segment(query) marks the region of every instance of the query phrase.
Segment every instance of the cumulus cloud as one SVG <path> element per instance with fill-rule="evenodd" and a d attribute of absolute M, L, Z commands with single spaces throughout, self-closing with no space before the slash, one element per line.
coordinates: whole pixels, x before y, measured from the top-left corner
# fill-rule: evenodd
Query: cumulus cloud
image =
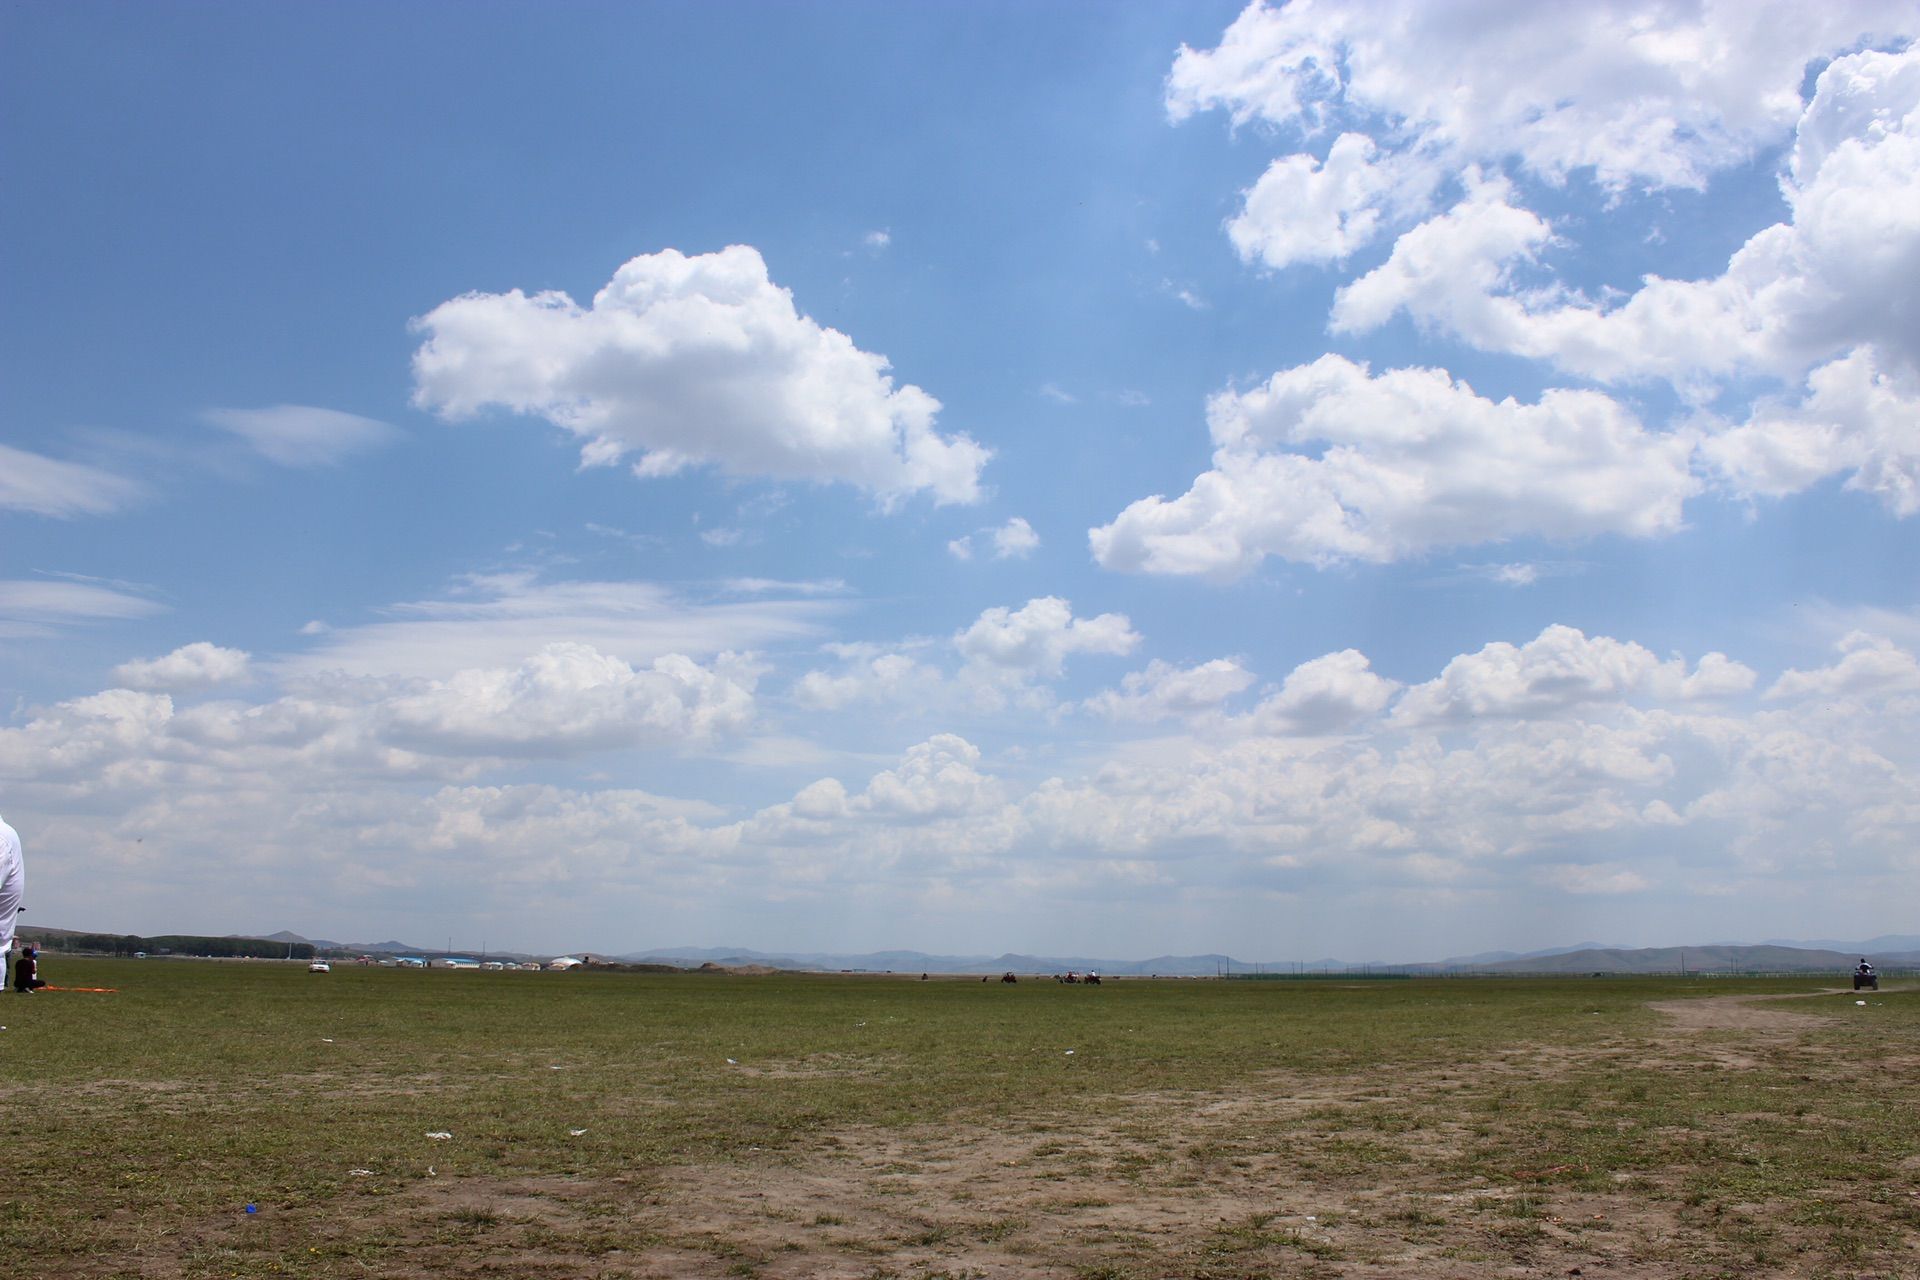
<path fill-rule="evenodd" d="M 1837 58 L 1822 72 L 1802 118 L 1783 187 L 1791 219 L 1761 230 L 1736 251 L 1719 277 L 1687 282 L 1651 276 L 1619 305 L 1600 305 L 1556 290 L 1512 290 L 1513 267 L 1531 262 L 1552 235 L 1542 218 L 1515 205 L 1510 182 L 1469 177 L 1467 196 L 1453 210 L 1401 236 L 1387 262 L 1341 291 L 1332 316 L 1336 330 L 1364 333 L 1403 309 L 1418 322 L 1457 334 L 1477 346 L 1551 361 L 1565 370 L 1610 382 L 1663 378 L 1683 387 L 1747 371 L 1795 378 L 1812 365 L 1871 344 L 1884 367 L 1920 371 L 1920 320 L 1909 291 L 1886 283 L 1920 278 L 1920 45 L 1899 53 L 1863 52 Z"/>
<path fill-rule="evenodd" d="M 1089 531 L 1094 557 L 1108 569 L 1230 578 L 1244 574 L 1269 555 L 1320 565 L 1346 560 L 1387 562 L 1446 546 L 1530 536 L 1570 539 L 1607 534 L 1647 537 L 1679 528 L 1684 500 L 1701 486 L 1689 467 L 1693 443 L 1686 434 L 1650 432 L 1619 403 L 1595 391 L 1549 390 L 1533 405 L 1485 399 L 1441 369 L 1400 369 L 1375 376 L 1363 365 L 1329 354 L 1312 364 L 1283 371 L 1252 392 L 1221 392 L 1208 402 L 1215 465 L 1178 498 L 1148 497 L 1129 505 L 1112 523 Z"/>
<path fill-rule="evenodd" d="M 979 771 L 980 749 L 955 734 L 940 734 L 908 750 L 900 766 L 874 775 L 864 794 L 849 801 L 849 808 L 891 818 L 922 819 L 962 815 L 992 803 L 998 796 L 998 785 Z"/>
<path fill-rule="evenodd" d="M 131 661 L 115 667 L 112 678 L 129 688 L 145 690 L 192 690 L 248 680 L 252 677 L 251 656 L 245 651 L 217 646 L 208 642 L 194 642 L 157 658 Z"/>
<path fill-rule="evenodd" d="M 1125 614 L 1109 613 L 1089 618 L 1074 618 L 1071 603 L 1058 597 L 1038 597 L 1016 610 L 1001 606 L 988 608 L 966 629 L 955 636 L 953 643 L 972 669 L 985 673 L 997 673 L 1016 679 L 1059 676 L 1068 657 L 1077 654 L 1126 655 L 1141 641 Z"/>
<path fill-rule="evenodd" d="M 1337 258 L 1382 229 L 1382 209 L 1416 208 L 1433 188 L 1433 171 L 1508 165 L 1552 185 L 1583 172 L 1605 190 L 1703 188 L 1711 176 L 1786 138 L 1800 113 L 1799 89 L 1808 61 L 1911 31 L 1916 9 L 1908 3 L 1712 3 L 1682 6 L 1645 2 L 1594 3 L 1571 11 L 1513 1 L 1467 8 L 1400 0 L 1335 5 L 1303 0 L 1277 7 L 1255 0 L 1210 50 L 1182 49 L 1167 79 L 1166 106 L 1174 121 L 1217 107 L 1239 124 L 1260 121 L 1306 139 L 1345 125 L 1321 159 L 1305 154 L 1285 158 L 1248 194 L 1235 241 L 1271 262 Z M 1392 149 L 1369 151 L 1356 129 Z"/>
<path fill-rule="evenodd" d="M 1700 459 L 1735 495 L 1777 497 L 1799 492 L 1835 474 L 1847 473 L 1846 487 L 1869 493 L 1900 518 L 1920 513 L 1920 434 L 1913 427 L 1920 419 L 1920 371 L 1881 372 L 1871 348 L 1861 348 L 1812 372 L 1806 394 L 1797 404 L 1763 401 L 1743 424 L 1712 433 L 1700 442 Z"/>
<path fill-rule="evenodd" d="M 1393 719 L 1404 726 L 1494 718 L 1549 718 L 1581 705 L 1624 700 L 1639 695 L 1685 699 L 1733 695 L 1752 688 L 1756 673 L 1720 653 L 1707 654 L 1691 673 L 1682 659 L 1661 660 L 1640 645 L 1603 636 L 1589 637 L 1576 628 L 1555 624 L 1523 646 L 1494 641 L 1475 653 L 1453 658 L 1435 680 L 1408 689 L 1394 709 Z"/>
<path fill-rule="evenodd" d="M 975 539 L 990 542 L 995 560 L 1025 558 L 1040 546 L 1041 539 L 1025 518 L 1014 516 L 1002 525 L 980 529 L 974 533 L 952 539 L 947 544 L 947 551 L 956 559 L 964 562 L 973 559 Z"/>
<path fill-rule="evenodd" d="M 235 434 L 264 457 L 286 467 L 309 467 L 337 464 L 349 456 L 386 445 L 400 436 L 398 430 L 385 422 L 335 410 L 309 406 L 283 405 L 257 409 L 212 409 L 202 414 L 206 422 Z"/>
<path fill-rule="evenodd" d="M 1765 696 L 1775 700 L 1872 696 L 1882 694 L 1920 692 L 1920 664 L 1912 654 L 1886 638 L 1857 630 L 1842 638 L 1837 647 L 1842 656 L 1831 666 L 1810 671 L 1790 670 L 1782 674 Z"/>
<path fill-rule="evenodd" d="M 1262 701 L 1249 716 L 1250 723 L 1261 732 L 1289 734 L 1316 734 L 1342 731 L 1383 711 L 1400 686 L 1372 671 L 1369 658 L 1355 650 L 1350 649 L 1316 658 L 1298 666 L 1286 677 L 1280 690 Z"/>
<path fill-rule="evenodd" d="M 1362 881 L 1373 894 L 1435 885 L 1482 893 L 1525 882 L 1570 895 L 1699 890 L 1700 883 L 1797 885 L 1822 840 L 1845 839 L 1854 875 L 1902 882 L 1920 803 L 1915 752 L 1920 680 L 1912 655 L 1873 637 L 1849 637 L 1831 668 L 1782 676 L 1772 706 L 1738 703 L 1753 674 L 1733 659 L 1659 660 L 1633 643 L 1553 627 L 1533 641 L 1461 655 L 1401 697 L 1419 714 L 1380 716 L 1393 686 L 1350 650 L 1303 662 L 1261 706 L 1268 729 L 1120 745 L 1050 778 L 997 762 L 959 733 L 931 733 L 860 781 L 826 776 L 741 819 L 700 798 L 529 784 L 502 772 L 557 755 L 642 746 L 664 751 L 746 730 L 754 672 L 665 661 L 642 667 L 586 650 L 546 651 L 507 668 L 444 681 L 307 678 L 278 698 L 182 705 L 166 693 L 118 688 L 35 711 L 0 731 L 0 775 L 14 816 L 33 814 L 39 847 L 81 873 L 139 878 L 150 859 L 210 894 L 252 865 L 267 870 L 326 846 L 355 892 L 416 885 L 510 884 L 516 893 L 725 893 L 731 900 L 868 895 L 897 905 L 923 889 L 988 886 L 1082 901 L 1101 884 L 1152 885 L 1161 902 L 1201 893 L 1323 892 Z M 1184 669 L 1150 664 L 1107 703 L 1120 717 L 1200 719 L 1250 685 L 1240 665 L 1224 659 Z"/>
<path fill-rule="evenodd" d="M 1423 207 L 1431 190 L 1439 184 L 1444 172 L 1425 160 L 1404 156 L 1383 156 L 1373 140 L 1360 133 L 1345 133 L 1335 140 L 1323 160 L 1305 152 L 1276 159 L 1244 197 L 1242 211 L 1227 223 L 1228 236 L 1243 259 L 1277 270 L 1298 263 L 1340 262 L 1375 238 L 1387 218 Z"/>
<path fill-rule="evenodd" d="M 642 670 L 578 642 L 549 645 L 513 669 L 467 670 L 425 689 L 391 699 L 382 709 L 394 740 L 408 747 L 447 753 L 515 756 L 561 754 L 621 746 L 700 744 L 719 734 L 741 730 L 752 720 L 755 672 L 751 665 L 727 654 L 711 670 L 681 655 L 667 655 Z"/>
<path fill-rule="evenodd" d="M 617 748 L 691 749 L 744 730 L 752 720 L 757 667 L 731 654 L 706 667 L 676 654 L 639 669 L 580 644 L 558 644 L 534 654 L 511 668 L 465 670 L 446 680 L 310 679 L 266 702 L 217 701 L 184 707 L 166 692 L 116 688 L 39 711 L 21 729 L 0 731 L 0 776 L 32 776 L 92 793 L 169 784 L 205 789 L 210 794 L 239 785 L 288 786 L 296 790 L 344 784 L 348 779 L 463 779 L 489 764 L 577 756 Z M 182 652 L 136 667 L 135 676 L 236 666 L 235 651 Z"/>
<path fill-rule="evenodd" d="M 1125 674 L 1118 690 L 1105 690 L 1082 703 L 1084 710 L 1115 720 L 1142 722 L 1190 719 L 1218 712 L 1223 703 L 1250 687 L 1257 678 L 1235 659 L 1219 658 L 1184 669 L 1155 658 L 1144 670 Z"/>
<path fill-rule="evenodd" d="M 1016 516 L 990 532 L 996 559 L 1025 558 L 1041 545 L 1039 536 L 1024 518 Z"/>
<path fill-rule="evenodd" d="M 142 494 L 141 486 L 130 479 L 92 466 L 55 459 L 0 443 L 0 508 L 59 518 L 109 514 L 130 504 Z"/>
<path fill-rule="evenodd" d="M 415 323 L 426 339 L 414 355 L 415 403 L 451 421 L 465 420 L 492 406 L 544 418 L 582 438 L 584 465 L 609 464 L 636 452 L 635 474 L 654 477 L 705 464 L 735 475 L 851 484 L 890 504 L 922 492 L 941 504 L 975 502 L 988 451 L 964 435 L 942 436 L 933 425 L 940 404 L 915 385 L 894 385 L 887 361 L 797 311 L 790 292 L 773 284 L 758 250 L 737 244 L 712 254 L 687 256 L 671 249 L 631 259 L 584 309 L 563 293 L 468 294 L 441 304 Z"/>
<path fill-rule="evenodd" d="M 876 858 L 887 863 L 904 854 L 969 857 L 987 846 L 1003 849 L 1008 832 L 1004 818 L 1009 796 L 1004 782 L 981 770 L 980 748 L 956 734 L 937 734 L 907 750 L 897 765 L 872 775 L 865 788 L 855 794 L 836 778 L 823 778 L 799 790 L 792 800 L 763 809 L 740 828 L 741 843 L 774 850 L 795 845 L 841 847 L 858 865 L 871 865 Z"/>
<path fill-rule="evenodd" d="M 859 703 L 895 703 L 911 696 L 929 697 L 940 682 L 940 673 L 905 653 L 883 650 L 871 645 L 831 646 L 844 659 L 841 671 L 810 670 L 802 675 L 794 684 L 793 697 L 800 705 L 812 710 L 834 711 Z"/>

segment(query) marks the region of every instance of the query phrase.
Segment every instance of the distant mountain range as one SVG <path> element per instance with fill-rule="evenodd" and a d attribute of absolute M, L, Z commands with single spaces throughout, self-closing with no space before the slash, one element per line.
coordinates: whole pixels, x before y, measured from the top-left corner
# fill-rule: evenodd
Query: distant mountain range
<path fill-rule="evenodd" d="M 1384 971 L 1421 974 L 1474 973 L 1580 973 L 1647 974 L 1714 971 L 1767 972 L 1847 971 L 1863 954 L 1886 966 L 1920 966 L 1920 939 L 1888 936 L 1869 944 L 1849 943 L 1819 947 L 1792 944 L 1730 945 L 1631 949 L 1588 943 L 1527 953 L 1491 952 L 1433 962 L 1346 961 L 1330 958 L 1310 961 L 1249 963 L 1225 955 L 1161 956 L 1142 961 L 1007 954 L 997 956 L 935 955 L 908 950 L 857 954 L 814 953 L 770 953 L 741 948 L 665 948 L 622 955 L 619 960 L 692 966 L 709 963 L 727 967 L 757 966 L 815 972 L 1059 973 L 1092 970 L 1114 976 L 1208 977 L 1224 974 Z"/>
<path fill-rule="evenodd" d="M 1027 974 L 1095 971 L 1114 976 L 1208 977 L 1227 975 L 1376 971 L 1413 973 L 1646 974 L 1720 972 L 1846 972 L 1863 955 L 1882 967 L 1920 967 L 1920 935 L 1884 935 L 1863 941 L 1823 939 L 1810 941 L 1772 940 L 1759 944 L 1721 943 L 1682 947 L 1634 948 L 1591 942 L 1522 953 L 1491 951 L 1433 961 L 1354 961 L 1326 958 L 1307 961 L 1249 962 L 1218 954 L 1155 957 L 1138 961 L 1082 956 L 1048 956 L 1018 953 L 994 955 L 945 955 L 903 950 L 857 953 L 807 952 L 777 953 L 731 947 L 671 947 L 638 951 L 608 958 L 625 963 L 768 968 L 807 972 L 993 974 L 1009 971 Z M 344 943 L 283 931 L 263 936 L 270 941 L 311 944 L 322 950 L 379 955 L 440 955 L 444 949 L 390 940 L 374 943 Z M 499 959 L 545 958 L 545 953 L 489 952 Z"/>

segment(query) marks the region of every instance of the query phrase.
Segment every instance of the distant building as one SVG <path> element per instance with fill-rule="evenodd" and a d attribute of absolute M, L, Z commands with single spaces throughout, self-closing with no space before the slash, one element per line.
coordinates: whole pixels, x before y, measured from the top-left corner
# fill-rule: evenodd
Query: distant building
<path fill-rule="evenodd" d="M 563 971 L 581 967 L 583 963 L 581 959 L 569 956 L 563 956 L 554 959 L 548 963 L 547 968 L 554 971 Z"/>

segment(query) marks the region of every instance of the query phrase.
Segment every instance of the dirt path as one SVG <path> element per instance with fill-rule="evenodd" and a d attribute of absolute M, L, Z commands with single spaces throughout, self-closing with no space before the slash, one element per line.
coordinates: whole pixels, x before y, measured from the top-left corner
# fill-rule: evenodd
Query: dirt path
<path fill-rule="evenodd" d="M 1806 1014 L 1767 1007 L 1777 1001 L 1849 994 L 1847 989 L 1837 987 L 1785 995 L 1731 995 L 1653 1002 L 1648 1007 L 1672 1019 L 1674 1028 L 1684 1032 L 1719 1031 L 1790 1033 L 1806 1030 Z"/>

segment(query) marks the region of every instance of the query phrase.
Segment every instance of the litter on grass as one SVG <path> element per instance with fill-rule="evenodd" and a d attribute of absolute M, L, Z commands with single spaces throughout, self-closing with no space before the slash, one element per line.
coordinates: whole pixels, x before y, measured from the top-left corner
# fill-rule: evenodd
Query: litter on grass
<path fill-rule="evenodd" d="M 572 1128 L 568 1131 L 571 1136 L 576 1137 L 583 1136 L 589 1131 L 584 1128 Z"/>
<path fill-rule="evenodd" d="M 374 1171 L 367 1169 L 356 1169 L 349 1170 L 349 1175 L 355 1177 L 363 1177 L 374 1176 Z"/>
<path fill-rule="evenodd" d="M 425 1134 L 427 1138 L 435 1140 L 448 1140 L 453 1137 L 452 1133 L 448 1131 L 430 1131 Z"/>

